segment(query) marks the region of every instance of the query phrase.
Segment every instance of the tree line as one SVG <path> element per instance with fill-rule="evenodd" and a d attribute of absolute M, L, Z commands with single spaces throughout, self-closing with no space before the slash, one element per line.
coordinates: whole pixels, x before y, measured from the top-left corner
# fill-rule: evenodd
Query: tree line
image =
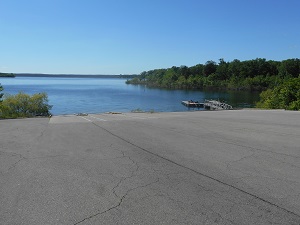
<path fill-rule="evenodd" d="M 16 76 L 12 73 L 0 73 L 0 77 L 14 77 Z"/>
<path fill-rule="evenodd" d="M 257 58 L 257 59 L 242 61 L 236 59 L 230 62 L 223 61 L 225 60 L 221 58 L 217 64 L 215 61 L 208 61 L 204 64 L 199 64 L 190 67 L 184 66 L 177 67 L 175 66 L 165 69 L 156 69 L 142 72 L 139 76 L 129 80 L 125 83 L 132 84 L 142 84 L 154 87 L 178 89 L 198 89 L 207 88 L 224 89 L 247 90 L 257 90 L 259 91 L 274 87 L 281 83 L 283 79 L 295 78 L 299 76 L 300 72 L 300 59 L 289 59 L 281 61 L 267 60 L 263 58 Z"/>

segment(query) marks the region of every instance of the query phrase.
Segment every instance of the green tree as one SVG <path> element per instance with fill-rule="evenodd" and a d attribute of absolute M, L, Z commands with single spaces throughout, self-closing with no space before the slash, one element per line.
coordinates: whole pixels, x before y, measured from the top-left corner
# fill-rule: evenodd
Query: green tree
<path fill-rule="evenodd" d="M 8 118 L 29 117 L 33 117 L 38 115 L 43 116 L 49 116 L 52 106 L 48 104 L 48 98 L 46 93 L 41 93 L 35 94 L 31 96 L 27 94 L 21 92 L 17 94 L 5 96 L 1 104 L 0 113 L 0 117 L 3 118 Z"/>
<path fill-rule="evenodd" d="M 279 67 L 279 74 L 281 77 L 285 77 L 289 75 L 289 76 L 294 77 L 298 77 L 300 74 L 300 59 L 289 59 L 282 61 Z"/>
<path fill-rule="evenodd" d="M 228 63 L 225 62 L 223 58 L 221 58 L 220 60 L 219 58 L 219 63 L 216 70 L 216 75 L 215 77 L 219 80 L 224 80 L 228 79 L 229 74 L 228 73 Z"/>
<path fill-rule="evenodd" d="M 204 65 L 202 64 L 197 64 L 197 65 L 190 67 L 190 71 L 193 76 L 203 76 Z"/>
<path fill-rule="evenodd" d="M 216 72 L 217 66 L 216 62 L 215 62 L 211 60 L 212 61 L 207 61 L 205 64 L 204 69 L 203 67 L 203 72 L 205 76 L 209 76 L 211 74 Z"/>
<path fill-rule="evenodd" d="M 257 107 L 262 108 L 276 109 L 278 108 L 290 110 L 300 110 L 300 77 L 296 78 L 292 78 L 284 81 L 281 85 L 277 86 L 273 89 L 269 89 L 261 93 L 260 97 L 261 99 L 256 105 Z"/>
<path fill-rule="evenodd" d="M 180 69 L 180 76 L 184 76 L 185 80 L 186 78 L 187 80 L 190 75 L 190 71 L 189 67 L 185 66 L 181 66 Z"/>
<path fill-rule="evenodd" d="M 186 88 L 188 84 L 187 85 L 187 80 L 183 75 L 179 77 L 178 78 L 176 84 L 177 87 L 180 88 Z"/>

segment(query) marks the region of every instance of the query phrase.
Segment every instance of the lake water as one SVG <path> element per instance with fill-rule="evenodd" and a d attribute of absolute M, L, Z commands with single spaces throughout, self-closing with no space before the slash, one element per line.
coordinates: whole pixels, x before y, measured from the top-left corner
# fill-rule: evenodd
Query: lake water
<path fill-rule="evenodd" d="M 144 111 L 166 112 L 187 111 L 188 109 L 180 103 L 184 100 L 192 100 L 202 102 L 206 99 L 218 99 L 236 107 L 253 107 L 254 103 L 259 100 L 259 94 L 255 92 L 215 91 L 181 90 L 168 90 L 164 89 L 148 88 L 144 86 L 132 85 L 125 84 L 126 79 L 116 78 L 78 78 L 34 77 L 17 77 L 15 78 L 0 78 L 0 82 L 4 89 L 4 94 L 15 94 L 21 91 L 25 93 L 30 94 L 45 92 L 48 94 L 49 104 L 54 106 L 51 111 L 52 115 L 72 114 L 81 112 L 90 113 L 117 112 L 130 112 L 137 109 Z"/>

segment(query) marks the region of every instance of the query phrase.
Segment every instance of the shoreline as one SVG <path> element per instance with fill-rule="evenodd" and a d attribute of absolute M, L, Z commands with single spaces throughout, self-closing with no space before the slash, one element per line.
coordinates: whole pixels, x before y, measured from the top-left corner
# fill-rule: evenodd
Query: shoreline
<path fill-rule="evenodd" d="M 110 75 L 102 74 L 104 75 L 98 74 L 60 74 L 42 74 L 36 73 L 38 74 L 24 73 L 14 73 L 15 77 L 39 77 L 58 78 L 121 78 L 126 79 L 131 78 L 137 76 L 135 75 L 121 75 L 123 74 L 117 75 Z"/>
<path fill-rule="evenodd" d="M 161 114 L 165 115 L 168 114 L 185 114 L 201 112 L 224 112 L 245 111 L 256 111 L 260 112 L 264 111 L 269 112 L 289 112 L 300 113 L 300 111 L 287 110 L 283 109 L 273 109 L 253 108 L 238 108 L 240 109 L 226 110 L 198 110 L 182 111 L 162 112 L 151 112 L 147 111 L 131 112 L 116 112 L 112 111 L 108 112 L 90 113 L 81 113 L 65 114 L 61 114 L 46 116 L 27 117 L 21 118 L 16 118 L 6 119 L 0 118 L 0 122 L 2 120 L 9 120 L 24 119 L 45 118 L 60 117 L 81 116 L 83 117 L 91 115 L 119 115 L 124 114 L 122 115 L 145 114 L 156 114 L 154 115 Z"/>

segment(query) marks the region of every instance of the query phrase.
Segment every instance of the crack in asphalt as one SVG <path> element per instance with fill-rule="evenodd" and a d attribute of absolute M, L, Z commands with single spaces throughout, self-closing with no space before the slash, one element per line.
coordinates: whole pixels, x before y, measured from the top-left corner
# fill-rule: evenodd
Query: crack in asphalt
<path fill-rule="evenodd" d="M 2 175 L 12 169 L 16 167 L 21 161 L 26 160 L 33 159 L 44 158 L 53 157 L 66 156 L 64 155 L 47 156 L 43 157 L 34 157 L 32 158 L 28 157 L 24 157 L 22 154 L 18 153 L 12 153 L 0 150 L 0 156 L 2 152 L 2 154 L 6 154 L 11 156 L 14 157 L 19 157 L 19 160 L 14 163 L 5 171 L 0 171 L 1 176 Z M 47 125 L 45 125 L 45 127 L 36 138 L 38 139 L 44 136 L 44 132 L 46 131 Z M 29 148 L 31 146 L 28 144 L 27 143 L 25 148 Z M 17 131 L 19 131 L 19 128 L 16 128 Z M 16 135 L 15 137 L 17 137 Z"/>
<path fill-rule="evenodd" d="M 2 175 L 6 173 L 10 170 L 16 167 L 18 163 L 19 163 L 23 160 L 24 160 L 28 159 L 21 154 L 15 153 L 11 153 L 3 151 L 0 150 L 0 154 L 1 152 L 0 156 L 2 154 L 6 154 L 11 156 L 12 157 L 19 157 L 19 160 L 13 163 L 8 169 L 4 171 L 0 171 L 1 176 Z"/>
<path fill-rule="evenodd" d="M 21 154 L 17 153 L 13 153 L 7 152 L 0 150 L 0 155 L 3 154 L 9 155 L 11 157 L 19 157 L 19 160 L 18 160 L 12 164 L 9 168 L 4 171 L 0 171 L 1 176 L 2 175 L 6 173 L 17 166 L 21 161 L 25 160 L 38 159 L 47 158 L 64 157 L 69 156 L 67 155 L 52 155 L 48 156 L 34 157 L 25 157 Z"/>
<path fill-rule="evenodd" d="M 153 155 L 173 164 L 197 174 L 210 179 L 214 181 L 234 189 L 261 201 L 273 206 L 286 212 L 295 216 L 300 217 L 297 213 L 294 212 L 284 208 L 261 197 L 257 195 L 253 194 L 233 185 L 203 173 L 184 165 L 182 165 L 172 160 L 158 154 L 150 151 L 142 147 L 137 145 L 126 139 L 114 133 L 94 122 L 91 123 L 102 129 L 108 133 L 129 144 L 149 154 Z M 253 149 L 256 150 L 261 150 L 259 149 Z M 242 146 L 245 147 L 249 147 L 247 146 Z M 229 143 L 232 144 L 234 143 Z"/>
<path fill-rule="evenodd" d="M 227 162 L 226 163 L 226 168 L 229 172 L 231 169 L 229 168 L 233 166 L 234 165 L 231 165 L 239 162 L 247 158 L 251 158 L 252 157 L 256 158 L 258 156 L 254 156 L 257 154 L 253 151 L 255 150 L 250 150 L 252 153 L 249 155 L 245 155 L 247 156 L 240 157 L 240 159 L 235 160 Z"/>
<path fill-rule="evenodd" d="M 122 183 L 126 180 L 131 178 L 135 176 L 134 175 L 139 169 L 139 165 L 133 160 L 128 156 L 127 155 L 126 157 L 124 152 L 122 152 L 124 156 L 125 157 L 132 161 L 132 162 L 136 167 L 136 169 L 132 171 L 130 176 L 126 177 L 125 177 L 121 179 L 120 180 L 114 188 L 113 186 L 112 192 L 113 190 L 113 194 L 117 197 L 119 197 L 116 192 L 116 190 L 121 184 Z"/>
<path fill-rule="evenodd" d="M 96 216 L 107 213 L 109 211 L 114 209 L 118 207 L 122 204 L 123 201 L 130 192 L 140 188 L 143 188 L 151 185 L 155 183 L 159 182 L 159 178 L 154 182 L 149 183 L 145 185 L 138 186 L 134 188 L 132 188 L 126 191 L 126 193 L 120 198 L 120 196 L 115 192 L 117 192 L 116 189 L 121 186 L 122 183 L 128 179 L 129 179 L 135 176 L 134 175 L 139 169 L 140 168 L 137 162 L 134 161 L 130 156 L 126 156 L 124 151 L 121 151 L 121 152 L 123 156 L 121 157 L 115 157 L 118 158 L 128 158 L 136 168 L 133 170 L 129 176 L 121 178 L 117 184 L 112 188 L 112 191 L 115 196 L 120 199 L 117 205 L 114 206 L 104 211 L 100 212 L 97 213 L 85 218 L 82 220 L 74 224 L 75 225 L 79 224 Z"/>
<path fill-rule="evenodd" d="M 76 225 L 81 223 L 87 220 L 92 219 L 92 218 L 97 216 L 100 215 L 104 214 L 112 210 L 117 208 L 121 205 L 128 194 L 133 191 L 141 188 L 144 188 L 151 185 L 159 182 L 159 178 L 157 178 L 156 181 L 148 183 L 148 184 L 135 187 L 136 188 L 132 188 L 128 190 L 127 191 L 120 199 L 118 203 L 114 206 L 104 211 L 96 213 L 92 215 L 81 220 L 74 224 L 72 225 Z"/>

